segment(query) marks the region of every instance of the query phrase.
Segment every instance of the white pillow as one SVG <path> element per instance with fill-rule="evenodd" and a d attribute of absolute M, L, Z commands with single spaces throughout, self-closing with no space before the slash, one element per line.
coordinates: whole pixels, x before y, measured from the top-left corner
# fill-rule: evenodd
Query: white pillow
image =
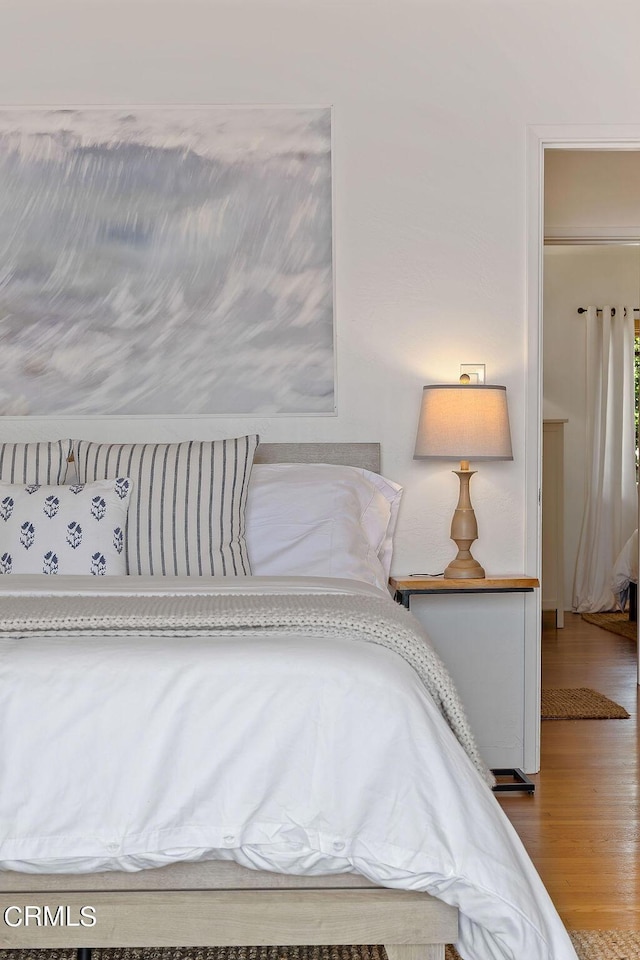
<path fill-rule="evenodd" d="M 399 485 L 365 469 L 348 466 L 301 464 L 255 464 L 250 481 L 246 513 L 246 541 L 253 575 L 334 577 L 362 580 L 386 590 L 393 547 L 392 541 L 402 489 Z"/>
<path fill-rule="evenodd" d="M 0 482 L 0 574 L 72 574 L 114 575 L 126 573 L 125 528 L 132 483 L 127 477 L 81 485 L 14 485 Z"/>
<path fill-rule="evenodd" d="M 186 576 L 237 576 L 250 574 L 244 533 L 246 496 L 258 435 L 251 435 L 224 440 L 165 443 L 101 443 L 73 439 L 73 445 L 78 481 L 82 483 L 123 475 L 131 477 L 135 486 L 127 527 L 127 573 L 131 575 Z"/>

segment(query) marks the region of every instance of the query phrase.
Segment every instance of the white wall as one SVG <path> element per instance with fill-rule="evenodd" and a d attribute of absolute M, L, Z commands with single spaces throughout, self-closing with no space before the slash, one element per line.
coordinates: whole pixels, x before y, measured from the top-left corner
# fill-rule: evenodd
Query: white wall
<path fill-rule="evenodd" d="M 385 473 L 407 485 L 394 570 L 439 570 L 451 555 L 448 531 L 457 482 L 445 467 L 411 460 L 421 384 L 456 380 L 460 362 L 485 362 L 490 380 L 508 385 L 515 461 L 483 465 L 472 486 L 481 532 L 475 553 L 490 572 L 522 570 L 524 550 L 525 279 L 526 124 L 639 122 L 636 69 L 640 9 L 635 1 L 567 0 L 218 0 L 0 0 L 0 101 L 8 104 L 293 102 L 334 105 L 336 299 L 339 416 L 332 418 L 243 419 L 153 422 L 3 422 L 2 438 L 72 435 L 145 438 L 227 435 L 257 428 L 265 439 L 379 439 L 383 445 Z M 599 69 L 606 50 L 616 51 Z"/>
<path fill-rule="evenodd" d="M 548 418 L 568 419 L 565 429 L 565 606 L 570 609 L 579 538 L 586 493 L 585 475 L 588 465 L 585 449 L 586 438 L 585 317 L 577 313 L 577 306 L 627 305 L 631 307 L 640 305 L 640 246 L 596 245 L 592 246 L 547 246 L 544 252 L 544 284 L 543 417 Z"/>
<path fill-rule="evenodd" d="M 597 237 L 640 237 L 640 153 L 636 150 L 575 150 L 549 149 L 545 156 L 545 180 L 544 213 L 545 237 L 554 238 Z"/>

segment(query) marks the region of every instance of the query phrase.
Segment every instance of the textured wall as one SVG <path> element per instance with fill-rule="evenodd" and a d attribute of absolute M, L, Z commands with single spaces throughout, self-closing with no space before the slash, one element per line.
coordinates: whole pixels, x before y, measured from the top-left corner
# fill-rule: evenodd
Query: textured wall
<path fill-rule="evenodd" d="M 457 379 L 459 363 L 485 362 L 490 380 L 508 385 L 515 462 L 483 465 L 472 485 L 481 534 L 475 553 L 489 570 L 506 571 L 522 568 L 525 536 L 523 515 L 525 390 L 526 124 L 638 122 L 636 63 L 640 13 L 636 3 L 548 0 L 449 0 L 445 2 L 316 0 L 206 2 L 119 0 L 6 0 L 0 3 L 0 99 L 6 104 L 292 103 L 334 105 L 335 294 L 338 384 L 336 417 L 99 421 L 5 421 L 1 428 L 5 438 L 79 434 L 116 438 L 210 436 L 257 429 L 265 439 L 380 439 L 385 473 L 406 485 L 395 570 L 439 570 L 451 554 L 448 529 L 457 484 L 445 466 L 411 461 L 421 384 Z M 604 51 L 615 45 L 616 56 L 596 70 Z"/>

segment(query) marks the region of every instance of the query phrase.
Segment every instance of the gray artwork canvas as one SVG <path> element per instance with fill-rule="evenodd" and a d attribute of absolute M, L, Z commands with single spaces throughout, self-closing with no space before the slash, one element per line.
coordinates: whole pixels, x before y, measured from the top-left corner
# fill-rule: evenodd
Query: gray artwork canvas
<path fill-rule="evenodd" d="M 6 415 L 231 415 L 326 414 L 334 412 L 334 359 L 331 196 L 331 108 L 267 107 L 186 107 L 98 108 L 0 108 L 0 413 Z"/>

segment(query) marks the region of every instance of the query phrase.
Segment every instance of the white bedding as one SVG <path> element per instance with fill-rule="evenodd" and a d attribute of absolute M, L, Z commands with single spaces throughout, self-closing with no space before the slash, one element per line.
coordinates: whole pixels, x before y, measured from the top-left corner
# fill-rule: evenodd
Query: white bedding
<path fill-rule="evenodd" d="M 357 872 L 384 886 L 427 891 L 461 908 L 459 952 L 470 960 L 575 960 L 570 941 L 519 839 L 412 668 L 401 657 L 380 645 L 318 635 L 236 631 L 212 637 L 45 636 L 0 638 L 0 868 L 39 873 L 142 869 L 182 860 L 232 859 L 248 867 L 297 874 Z M 348 593 L 381 597 L 381 590 L 365 584 L 314 579 L 248 578 L 216 580 L 125 578 L 15 578 L 0 590 L 0 613 L 3 594 L 127 593 L 251 592 Z"/>
<path fill-rule="evenodd" d="M 626 541 L 615 562 L 612 574 L 612 589 L 615 595 L 620 597 L 620 605 L 624 608 L 628 594 L 629 583 L 638 583 L 638 530 L 636 529 L 630 538 Z"/>

